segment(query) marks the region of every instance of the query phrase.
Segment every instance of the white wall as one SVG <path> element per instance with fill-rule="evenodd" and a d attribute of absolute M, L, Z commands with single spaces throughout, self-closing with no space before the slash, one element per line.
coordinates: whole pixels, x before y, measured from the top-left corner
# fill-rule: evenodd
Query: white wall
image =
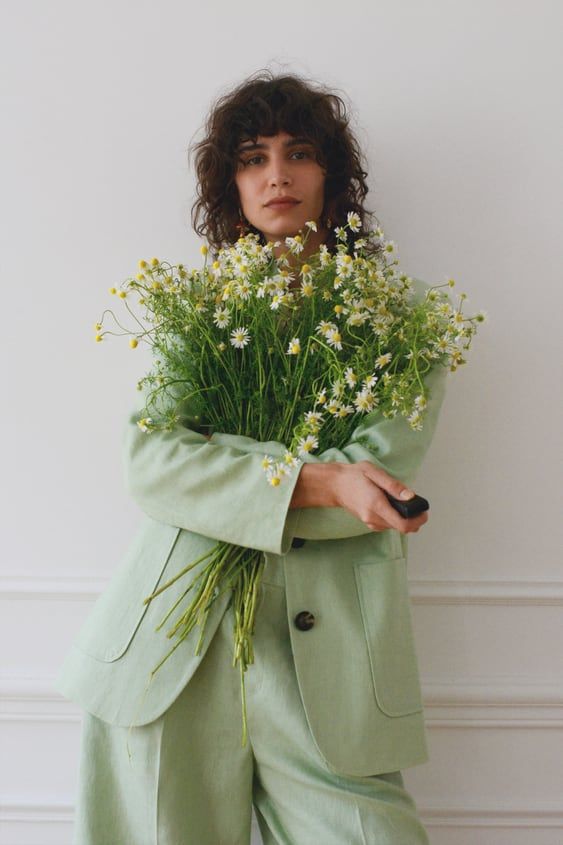
<path fill-rule="evenodd" d="M 563 840 L 563 773 L 560 760 L 563 721 L 561 577 L 562 285 L 561 272 L 562 168 L 562 6 L 554 1 L 467 0 L 456 2 L 243 3 L 31 2 L 3 2 L 0 31 L 1 182 L 0 271 L 2 276 L 3 498 L 2 560 L 0 578 L 1 709 L 0 842 L 5 845 L 69 844 L 78 759 L 79 711 L 51 690 L 50 683 L 77 628 L 114 570 L 141 516 L 122 488 L 119 432 L 148 359 L 125 342 L 93 343 L 93 324 L 113 302 L 106 290 L 133 273 L 141 256 L 199 263 L 198 244 L 188 220 L 195 185 L 185 152 L 214 97 L 262 66 L 297 72 L 323 81 L 350 96 L 359 140 L 370 158 L 371 206 L 398 247 L 404 270 L 434 283 L 452 274 L 468 297 L 464 311 L 488 311 L 465 368 L 452 375 L 442 418 L 417 487 L 433 504 L 429 524 L 410 540 L 409 567 L 432 761 L 404 772 L 435 845 L 555 845 Z"/>

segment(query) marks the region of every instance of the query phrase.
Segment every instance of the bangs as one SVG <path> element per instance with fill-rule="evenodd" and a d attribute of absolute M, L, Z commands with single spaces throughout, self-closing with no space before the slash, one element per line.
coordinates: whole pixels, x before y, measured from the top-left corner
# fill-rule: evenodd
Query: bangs
<path fill-rule="evenodd" d="M 235 155 L 241 142 L 252 140 L 256 143 L 258 136 L 272 137 L 283 131 L 313 145 L 318 158 L 324 161 L 325 157 L 322 140 L 323 135 L 322 126 L 315 109 L 314 97 L 296 97 L 294 90 L 284 91 L 283 87 L 274 88 L 265 85 L 263 90 L 252 89 L 244 102 L 238 102 L 236 111 L 232 116 L 231 130 L 232 148 L 230 152 Z"/>

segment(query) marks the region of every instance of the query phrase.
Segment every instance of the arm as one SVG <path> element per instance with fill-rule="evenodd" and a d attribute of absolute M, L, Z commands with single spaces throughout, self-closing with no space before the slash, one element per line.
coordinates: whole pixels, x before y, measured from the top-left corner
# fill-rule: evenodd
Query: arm
<path fill-rule="evenodd" d="M 301 467 L 277 487 L 268 486 L 262 463 L 264 452 L 280 447 L 277 443 L 260 443 L 260 451 L 246 451 L 231 444 L 222 445 L 208 441 L 205 435 L 185 426 L 193 421 L 186 406 L 179 409 L 180 423 L 171 431 L 142 432 L 137 424 L 145 405 L 146 394 L 142 392 L 143 399 L 127 419 L 122 436 L 122 455 L 126 489 L 144 512 L 154 519 L 223 541 L 276 554 L 287 554 L 294 536 L 299 512 L 288 510 Z M 239 441 L 256 444 L 252 438 L 233 436 L 235 444 Z"/>
<path fill-rule="evenodd" d="M 262 464 L 264 454 L 283 456 L 285 445 L 275 441 L 261 442 L 247 436 L 214 433 L 209 442 L 204 435 L 189 428 L 194 422 L 187 405 L 180 409 L 180 423 L 170 432 L 143 433 L 136 424 L 144 407 L 143 401 L 128 418 L 123 435 L 123 460 L 127 490 L 142 510 L 154 519 L 228 542 L 278 554 L 287 554 L 294 536 L 313 540 L 346 538 L 373 532 L 366 524 L 341 507 L 289 508 L 301 468 L 296 469 L 275 488 L 267 484 Z M 428 376 L 429 398 L 422 431 L 413 431 L 402 416 L 387 420 L 376 410 L 365 417 L 343 449 L 330 448 L 319 455 L 310 454 L 303 457 L 306 463 L 354 463 L 366 459 L 410 486 L 416 475 L 433 436 L 444 394 L 447 369 L 438 365 Z M 357 442 L 363 435 L 377 455 Z"/>
<path fill-rule="evenodd" d="M 448 369 L 441 365 L 432 370 L 425 379 L 429 390 L 428 403 L 422 430 L 418 431 L 411 429 L 406 419 L 401 416 L 386 420 L 377 410 L 367 415 L 354 431 L 349 442 L 343 449 L 329 448 L 318 455 L 312 454 L 306 455 L 303 460 L 307 463 L 325 463 L 331 461 L 350 464 L 367 460 L 412 489 L 434 434 L 443 402 Z M 335 539 L 368 533 L 373 530 L 342 507 L 316 507 L 298 509 L 299 516 L 295 533 L 305 539 Z M 357 442 L 363 437 L 370 449 Z"/>
<path fill-rule="evenodd" d="M 308 454 L 303 457 L 304 463 L 327 464 L 334 462 L 349 464 L 368 461 L 412 488 L 434 434 L 443 402 L 448 369 L 439 364 L 426 377 L 429 394 L 427 408 L 421 431 L 412 430 L 403 416 L 387 419 L 377 410 L 367 414 L 354 431 L 347 445 L 341 449 L 330 448 L 319 454 Z M 310 540 L 339 539 L 369 533 L 373 530 L 343 507 L 308 507 L 290 509 L 290 515 L 296 514 L 292 529 L 297 536 Z M 241 448 L 258 452 L 263 455 L 267 450 L 267 444 L 247 438 L 215 432 L 211 438 L 212 442 L 226 444 L 238 441 Z M 276 448 L 275 454 L 282 455 L 283 445 L 273 441 Z M 359 438 L 365 438 L 370 450 L 360 443 Z"/>

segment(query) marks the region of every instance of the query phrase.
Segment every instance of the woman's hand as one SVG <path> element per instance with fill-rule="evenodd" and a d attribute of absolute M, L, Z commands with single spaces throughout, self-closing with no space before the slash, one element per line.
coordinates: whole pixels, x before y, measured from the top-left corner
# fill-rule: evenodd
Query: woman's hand
<path fill-rule="evenodd" d="M 396 498 L 402 498 L 401 493 L 408 492 L 405 500 L 415 495 L 403 483 L 372 463 L 368 460 L 350 464 L 340 462 L 314 463 L 305 463 L 301 468 L 289 507 L 294 508 L 327 507 L 339 507 L 345 509 L 375 532 L 393 528 L 403 533 L 416 532 L 428 519 L 428 511 L 406 520 L 394 509 L 385 495 L 384 490 Z"/>
<path fill-rule="evenodd" d="M 414 517 L 407 519 L 401 516 L 392 506 L 383 492 L 385 490 L 396 498 L 407 500 L 415 494 L 400 481 L 368 461 L 363 461 L 353 464 L 345 464 L 338 462 L 323 464 L 304 464 L 290 507 L 327 506 L 343 507 L 375 531 L 381 531 L 393 528 L 404 534 L 417 532 L 428 520 L 428 511 L 423 512 Z M 204 437 L 210 440 L 212 436 L 208 434 Z M 406 490 L 410 495 L 401 496 Z"/>
<path fill-rule="evenodd" d="M 362 461 L 354 464 L 338 464 L 340 469 L 334 476 L 333 487 L 336 503 L 347 510 L 375 531 L 380 531 L 392 528 L 404 534 L 418 531 L 420 527 L 428 521 L 428 511 L 423 512 L 414 517 L 407 519 L 401 516 L 392 506 L 385 495 L 384 490 L 396 498 L 407 500 L 414 495 L 403 483 L 368 461 Z"/>

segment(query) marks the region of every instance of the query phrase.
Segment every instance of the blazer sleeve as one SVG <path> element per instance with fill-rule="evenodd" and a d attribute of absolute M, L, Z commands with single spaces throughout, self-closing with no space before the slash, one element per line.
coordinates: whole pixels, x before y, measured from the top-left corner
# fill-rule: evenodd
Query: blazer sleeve
<path fill-rule="evenodd" d="M 288 508 L 302 467 L 298 467 L 276 487 L 268 485 L 262 462 L 265 453 L 279 449 L 280 443 L 260 443 L 260 450 L 246 451 L 231 444 L 213 443 L 202 434 L 188 427 L 194 420 L 179 409 L 180 422 L 170 431 L 160 430 L 145 434 L 137 424 L 145 405 L 141 404 L 128 415 L 122 434 L 122 464 L 126 490 L 143 511 L 155 520 L 189 530 L 219 540 L 276 554 L 286 554 L 291 546 L 298 514 Z M 247 437 L 236 437 L 235 442 L 258 443 Z"/>
<path fill-rule="evenodd" d="M 330 448 L 317 455 L 311 454 L 305 456 L 304 461 L 316 463 L 334 461 L 351 464 L 363 461 L 368 461 L 412 488 L 434 435 L 445 393 L 447 369 L 440 365 L 432 370 L 425 379 L 429 390 L 427 409 L 421 430 L 413 430 L 402 415 L 387 419 L 378 412 L 373 412 L 365 417 L 361 424 L 355 429 L 347 445 L 340 449 Z M 338 539 L 373 532 L 370 528 L 344 508 L 331 508 L 322 507 L 297 509 L 299 513 L 295 527 L 295 533 L 304 539 Z M 359 441 L 364 438 L 369 449 Z"/>
<path fill-rule="evenodd" d="M 259 441 L 240 435 L 214 433 L 210 440 L 190 427 L 194 422 L 187 404 L 179 409 L 180 421 L 171 431 L 142 432 L 137 424 L 145 404 L 139 404 L 126 420 L 122 438 L 122 454 L 126 489 L 142 510 L 154 519 L 227 542 L 276 554 L 287 554 L 295 536 L 311 540 L 340 539 L 372 533 L 371 529 L 344 508 L 288 508 L 302 467 L 295 468 L 276 488 L 267 483 L 262 463 L 265 453 L 281 457 L 286 447 L 278 441 Z M 447 368 L 437 364 L 426 377 L 428 403 L 421 431 L 413 431 L 403 416 L 386 419 L 377 409 L 364 417 L 343 449 L 330 448 L 319 454 L 306 454 L 302 463 L 370 461 L 409 486 L 413 484 L 433 436 L 444 397 Z M 420 295 L 427 286 L 416 280 Z M 368 448 L 359 441 L 365 438 Z"/>
<path fill-rule="evenodd" d="M 439 364 L 433 368 L 424 379 L 428 389 L 428 403 L 421 430 L 413 430 L 403 416 L 386 419 L 378 409 L 367 415 L 353 432 L 349 441 L 342 449 L 330 448 L 318 454 L 310 453 L 303 457 L 303 463 L 324 463 L 333 461 L 350 464 L 367 460 L 412 488 L 434 435 L 445 395 L 448 368 Z M 339 539 L 371 533 L 372 529 L 344 508 L 324 507 L 290 509 L 293 533 L 301 538 L 312 540 Z M 249 442 L 241 444 L 244 449 L 260 451 L 263 455 L 267 445 L 247 438 L 241 438 Z M 216 432 L 211 441 L 227 444 L 236 436 Z M 278 443 L 274 441 L 278 454 L 283 454 Z M 359 440 L 364 440 L 369 449 Z"/>

